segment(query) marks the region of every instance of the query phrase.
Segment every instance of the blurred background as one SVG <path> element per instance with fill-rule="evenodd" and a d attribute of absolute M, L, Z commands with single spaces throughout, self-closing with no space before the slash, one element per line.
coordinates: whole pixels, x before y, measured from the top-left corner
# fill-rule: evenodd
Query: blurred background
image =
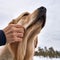
<path fill-rule="evenodd" d="M 38 48 L 39 46 L 41 50 L 42 49 L 47 50 L 45 49 L 50 50 L 48 49 L 52 47 L 54 51 L 59 51 L 60 53 L 60 0 L 0 0 L 0 29 L 4 29 L 13 18 L 15 18 L 23 12 L 26 12 L 27 11 L 31 13 L 36 9 L 42 6 L 46 7 L 47 9 L 47 14 L 46 23 L 45 27 L 44 27 L 39 35 L 38 40 L 39 40 L 38 47 L 36 49 L 38 52 Z M 38 57 L 34 56 L 34 60 L 40 60 L 38 59 L 43 60 L 51 60 L 51 58 L 45 57 Z M 52 60 L 60 60 L 60 58 L 52 58 Z"/>

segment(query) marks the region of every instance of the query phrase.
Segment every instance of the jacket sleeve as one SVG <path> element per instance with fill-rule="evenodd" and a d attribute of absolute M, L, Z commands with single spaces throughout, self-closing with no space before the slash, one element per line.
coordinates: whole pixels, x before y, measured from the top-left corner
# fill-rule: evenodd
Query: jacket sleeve
<path fill-rule="evenodd" d="M 0 46 L 7 44 L 6 43 L 6 37 L 3 31 L 4 30 L 0 30 Z"/>

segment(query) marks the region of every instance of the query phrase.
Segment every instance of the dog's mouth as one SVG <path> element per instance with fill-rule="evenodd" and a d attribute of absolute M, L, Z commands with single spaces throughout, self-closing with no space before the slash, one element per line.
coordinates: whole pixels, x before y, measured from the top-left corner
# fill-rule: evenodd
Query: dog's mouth
<path fill-rule="evenodd" d="M 33 25 L 42 23 L 42 26 L 41 27 L 43 28 L 45 24 L 46 18 L 46 8 L 45 7 L 41 7 L 37 9 L 34 13 L 37 11 L 38 11 L 38 13 L 36 17 L 33 21 L 28 27 L 28 28 L 32 26 Z"/>

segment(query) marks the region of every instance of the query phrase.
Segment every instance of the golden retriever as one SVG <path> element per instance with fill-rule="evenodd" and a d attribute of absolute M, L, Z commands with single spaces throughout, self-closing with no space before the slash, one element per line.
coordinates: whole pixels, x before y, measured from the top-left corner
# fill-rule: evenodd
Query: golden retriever
<path fill-rule="evenodd" d="M 38 35 L 39 33 L 44 26 L 45 25 L 46 17 L 46 8 L 45 7 L 41 7 L 37 9 L 31 14 L 27 12 L 23 13 L 15 19 L 14 19 L 8 24 L 18 24 L 22 25 L 25 29 L 24 38 L 23 36 L 23 41 L 19 43 L 20 42 L 15 42 L 10 44 L 6 44 L 1 55 L 0 56 L 0 60 L 33 60 L 34 52 L 36 45 L 37 47 Z"/>

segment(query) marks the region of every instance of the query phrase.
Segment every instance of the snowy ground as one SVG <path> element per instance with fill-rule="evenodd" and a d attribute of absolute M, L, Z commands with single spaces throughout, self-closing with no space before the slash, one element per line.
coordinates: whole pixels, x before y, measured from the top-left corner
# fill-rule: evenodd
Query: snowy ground
<path fill-rule="evenodd" d="M 51 58 L 45 57 L 47 58 L 42 57 L 38 57 L 34 56 L 34 60 L 60 60 L 60 58 Z"/>

